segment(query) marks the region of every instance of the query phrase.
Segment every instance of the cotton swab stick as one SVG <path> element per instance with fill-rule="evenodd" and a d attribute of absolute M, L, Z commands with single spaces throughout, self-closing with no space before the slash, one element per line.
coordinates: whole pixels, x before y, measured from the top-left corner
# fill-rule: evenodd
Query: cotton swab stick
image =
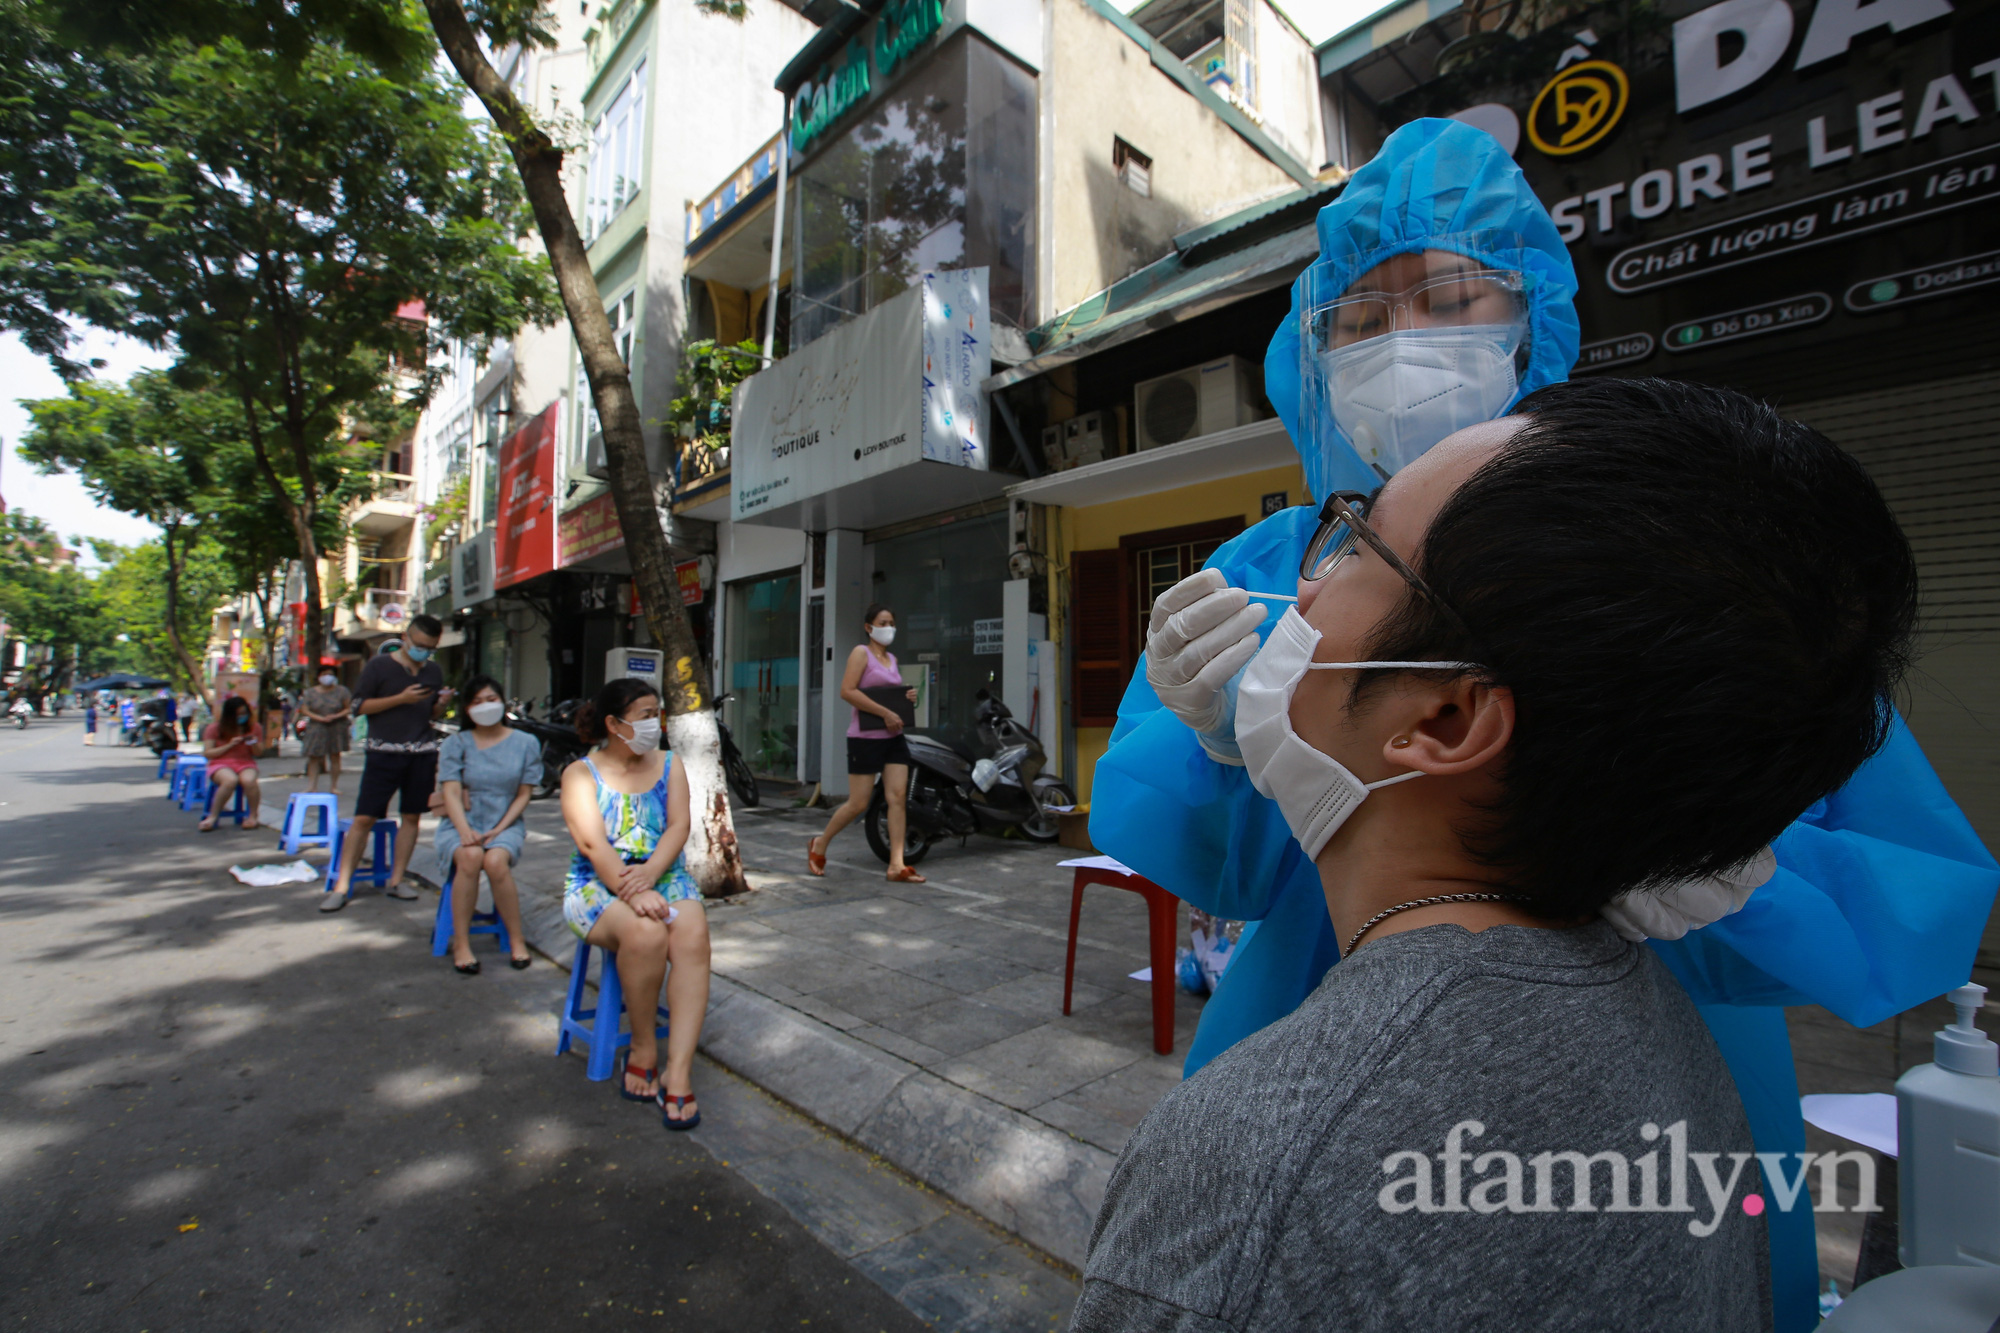
<path fill-rule="evenodd" d="M 1299 600 L 1296 596 L 1274 593 L 1250 591 L 1248 595 L 1253 598 L 1295 603 Z"/>

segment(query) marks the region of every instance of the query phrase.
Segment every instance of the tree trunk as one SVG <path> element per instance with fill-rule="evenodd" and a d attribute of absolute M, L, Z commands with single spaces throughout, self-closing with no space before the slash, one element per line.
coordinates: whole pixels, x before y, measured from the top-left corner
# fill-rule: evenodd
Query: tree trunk
<path fill-rule="evenodd" d="M 693 821 L 687 856 L 689 868 L 707 896 L 723 896 L 747 890 L 721 769 L 719 738 L 700 667 L 700 655 L 680 595 L 670 552 L 654 501 L 636 400 L 562 183 L 563 155 L 487 61 L 461 0 L 424 0 L 430 20 L 444 50 L 465 83 L 478 96 L 509 145 L 559 287 L 599 417 L 614 504 L 651 636 L 668 663 L 663 679 L 670 742 L 688 767 Z"/>
<path fill-rule="evenodd" d="M 179 524 L 171 524 L 163 532 L 162 544 L 166 559 L 165 598 L 166 602 L 166 631 L 169 643 L 192 689 L 213 707 L 215 702 L 210 691 L 203 686 L 199 666 L 185 647 L 178 621 L 180 581 L 187 555 L 193 544 L 193 538 L 181 544 L 176 555 L 176 540 L 179 530 Z"/>
<path fill-rule="evenodd" d="M 241 387 L 247 434 L 260 471 L 294 531 L 304 580 L 305 621 L 301 660 L 311 678 L 323 652 L 325 629 L 317 546 L 312 529 L 313 512 L 308 503 L 302 503 L 293 497 L 270 460 L 254 397 L 247 387 Z"/>

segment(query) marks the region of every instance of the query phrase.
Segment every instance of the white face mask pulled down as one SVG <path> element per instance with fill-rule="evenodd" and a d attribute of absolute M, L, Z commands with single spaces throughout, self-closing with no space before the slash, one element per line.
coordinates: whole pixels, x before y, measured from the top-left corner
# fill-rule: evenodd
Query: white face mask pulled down
<path fill-rule="evenodd" d="M 1321 354 L 1335 422 L 1364 460 L 1391 477 L 1443 439 L 1459 430 L 1500 417 L 1519 389 L 1514 363 L 1524 333 L 1521 324 L 1498 324 L 1410 329 L 1383 334 Z"/>
<path fill-rule="evenodd" d="M 1309 859 L 1313 859 L 1373 790 L 1424 775 L 1418 769 L 1373 783 L 1365 783 L 1343 765 L 1305 742 L 1294 731 L 1288 716 L 1293 694 L 1308 670 L 1411 668 L 1416 669 L 1473 669 L 1477 664 L 1461 662 L 1314 662 L 1312 656 L 1322 635 L 1294 607 L 1287 610 L 1245 671 L 1238 692 L 1235 733 L 1249 779 L 1257 791 L 1275 801 Z"/>
<path fill-rule="evenodd" d="M 629 737 L 620 737 L 635 755 L 645 755 L 658 748 L 661 742 L 662 724 L 657 718 L 634 721 L 619 720 L 621 724 L 631 729 L 632 733 Z"/>

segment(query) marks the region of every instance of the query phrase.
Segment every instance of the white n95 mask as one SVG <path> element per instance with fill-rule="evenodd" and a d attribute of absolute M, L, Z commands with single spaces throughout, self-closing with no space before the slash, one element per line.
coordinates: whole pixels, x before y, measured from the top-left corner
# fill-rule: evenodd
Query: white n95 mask
<path fill-rule="evenodd" d="M 470 705 L 467 709 L 468 715 L 476 725 L 489 726 L 501 721 L 505 714 L 505 705 L 497 700 Z"/>
<path fill-rule="evenodd" d="M 1419 769 L 1374 783 L 1365 783 L 1340 763 L 1306 743 L 1292 729 L 1289 714 L 1292 696 L 1307 670 L 1407 668 L 1471 668 L 1477 664 L 1458 662 L 1360 662 L 1324 663 L 1311 660 L 1321 636 L 1294 607 L 1287 610 L 1243 675 L 1236 706 L 1236 738 L 1248 776 L 1257 791 L 1275 801 L 1309 859 L 1313 859 L 1372 790 L 1424 775 Z"/>
<path fill-rule="evenodd" d="M 1515 363 L 1523 332 L 1518 323 L 1411 329 L 1383 334 L 1322 354 L 1335 422 L 1363 459 L 1390 477 L 1457 430 L 1497 418 L 1513 400 L 1518 388 Z"/>

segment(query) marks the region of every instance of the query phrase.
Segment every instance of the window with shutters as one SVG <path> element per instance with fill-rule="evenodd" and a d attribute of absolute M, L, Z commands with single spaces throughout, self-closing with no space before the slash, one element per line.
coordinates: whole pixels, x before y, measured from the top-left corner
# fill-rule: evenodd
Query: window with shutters
<path fill-rule="evenodd" d="M 1071 592 L 1074 621 L 1074 722 L 1079 727 L 1103 727 L 1115 725 L 1117 708 L 1131 670 L 1131 658 L 1127 656 L 1123 551 L 1111 549 L 1073 552 L 1071 559 Z"/>
<path fill-rule="evenodd" d="M 1071 556 L 1071 594 L 1075 625 L 1075 725 L 1086 727 L 1114 726 L 1118 708 L 1143 647 L 1153 604 L 1159 595 L 1199 569 L 1216 548 L 1243 529 L 1241 516 L 1211 522 L 1125 536 L 1116 550 L 1078 551 Z"/>

